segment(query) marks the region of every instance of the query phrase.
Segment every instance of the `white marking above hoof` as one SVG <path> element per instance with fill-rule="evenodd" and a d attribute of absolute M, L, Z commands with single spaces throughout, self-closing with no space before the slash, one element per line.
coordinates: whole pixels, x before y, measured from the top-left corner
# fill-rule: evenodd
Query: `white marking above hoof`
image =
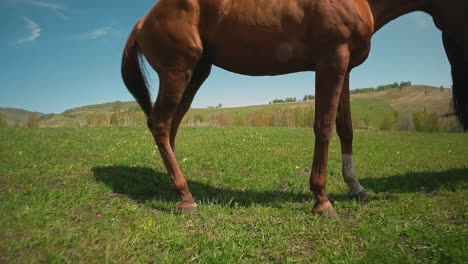
<path fill-rule="evenodd" d="M 357 174 L 354 167 L 352 154 L 343 154 L 342 157 L 342 170 L 344 181 L 348 184 L 349 190 L 349 195 L 353 196 L 359 193 L 364 191 L 364 189 L 361 185 L 358 180 Z"/>

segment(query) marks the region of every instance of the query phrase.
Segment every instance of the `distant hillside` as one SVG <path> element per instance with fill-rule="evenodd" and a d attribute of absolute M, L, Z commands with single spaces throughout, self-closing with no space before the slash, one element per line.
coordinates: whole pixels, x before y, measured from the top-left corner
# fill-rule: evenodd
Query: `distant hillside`
<path fill-rule="evenodd" d="M 414 112 L 436 113 L 441 117 L 449 112 L 449 107 L 452 96 L 451 89 L 419 85 L 405 88 L 351 95 L 351 103 L 353 115 L 353 121 L 356 127 L 378 127 L 385 117 L 397 115 L 410 119 Z M 184 119 L 182 125 L 211 122 L 214 118 L 219 122 L 234 125 L 245 124 L 251 118 L 261 119 L 262 116 L 283 115 L 288 111 L 295 114 L 310 115 L 314 110 L 314 100 L 286 103 L 280 103 L 228 108 L 191 108 Z M 140 108 L 136 102 L 118 102 L 91 105 L 70 109 L 60 114 L 47 114 L 37 113 L 39 116 L 40 126 L 51 127 L 74 126 L 85 126 L 89 124 L 90 116 L 98 116 L 103 114 L 108 117 L 114 113 L 127 112 L 137 112 L 143 116 Z M 10 123 L 17 119 L 24 123 L 31 112 L 25 110 L 8 108 L 0 108 L 0 111 L 5 113 Z M 307 115 L 302 117 L 310 119 Z"/>
<path fill-rule="evenodd" d="M 9 124 L 16 122 L 14 121 L 19 121 L 21 125 L 22 124 L 25 124 L 29 115 L 32 113 L 34 113 L 38 115 L 39 118 L 45 114 L 37 112 L 32 112 L 27 110 L 14 108 L 1 108 L 0 106 L 0 112 L 4 113 Z"/>
<path fill-rule="evenodd" d="M 395 89 L 351 95 L 351 106 L 353 114 L 353 119 L 364 119 L 366 122 L 375 126 L 381 123 L 385 115 L 393 114 L 397 111 L 399 115 L 410 117 L 415 112 L 419 112 L 436 113 L 441 116 L 449 113 L 449 107 L 452 96 L 452 90 L 447 88 L 440 88 L 429 86 L 416 85 L 399 89 Z M 208 121 L 211 115 L 220 114 L 229 119 L 233 120 L 241 118 L 253 112 L 261 112 L 270 113 L 277 110 L 311 107 L 314 108 L 314 100 L 310 101 L 305 101 L 286 103 L 276 103 L 272 104 L 230 108 L 206 108 L 202 109 L 192 108 L 187 114 L 186 120 L 193 120 L 197 117 Z"/>
<path fill-rule="evenodd" d="M 140 111 L 140 108 L 137 103 L 132 101 L 126 102 L 117 101 L 115 102 L 93 105 L 90 105 L 67 110 L 60 114 L 53 114 L 47 115 L 41 118 L 40 119 L 42 126 L 52 127 L 73 126 L 83 126 L 87 124 L 88 120 L 88 116 L 92 114 L 104 113 L 108 113 L 130 111 Z"/>
<path fill-rule="evenodd" d="M 110 112 L 131 111 L 139 111 L 140 109 L 136 102 L 131 101 L 127 102 L 115 101 L 115 102 L 93 105 L 91 105 L 70 109 L 62 113 L 62 115 L 73 117 L 74 116 L 86 115 L 92 113 L 106 113 Z"/>
<path fill-rule="evenodd" d="M 430 113 L 437 112 L 440 116 L 449 112 L 449 106 L 452 99 L 452 89 L 446 88 L 441 89 L 436 87 L 420 85 L 416 85 L 401 90 L 397 89 L 393 89 L 385 91 L 360 94 L 352 96 L 352 98 L 377 98 L 392 106 L 395 110 L 400 112 L 403 114 L 410 114 L 419 111 L 424 111 Z"/>

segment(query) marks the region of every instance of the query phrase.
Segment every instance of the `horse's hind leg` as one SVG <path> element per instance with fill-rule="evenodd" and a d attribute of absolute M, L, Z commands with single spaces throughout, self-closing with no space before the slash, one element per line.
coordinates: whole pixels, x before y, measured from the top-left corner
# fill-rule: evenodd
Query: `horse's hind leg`
<path fill-rule="evenodd" d="M 349 96 L 349 73 L 347 73 L 344 80 L 339 102 L 336 123 L 336 129 L 341 141 L 342 159 L 342 169 L 343 177 L 349 188 L 349 192 L 350 196 L 355 198 L 358 201 L 363 202 L 367 200 L 366 192 L 359 182 L 353 163 L 352 148 L 353 132 Z"/>
<path fill-rule="evenodd" d="M 172 148 L 175 153 L 175 138 L 177 134 L 180 124 L 183 118 L 189 109 L 194 98 L 197 92 L 210 73 L 211 72 L 212 64 L 206 60 L 207 59 L 202 58 L 197 65 L 193 72 L 192 77 L 183 95 L 177 110 L 173 118 L 171 132 L 170 136 L 170 140 Z"/>
<path fill-rule="evenodd" d="M 158 95 L 152 111 L 148 119 L 148 126 L 152 133 L 171 181 L 171 187 L 180 197 L 182 202 L 179 206 L 183 211 L 188 212 L 197 206 L 189 190 L 187 182 L 182 173 L 171 145 L 171 131 L 177 110 L 182 102 L 183 95 L 192 77 L 194 71 L 203 54 L 203 48 L 199 33 L 196 26 L 199 13 L 194 1 L 159 1 L 142 21 L 137 36 L 139 46 L 149 63 L 158 74 L 160 83 Z"/>
<path fill-rule="evenodd" d="M 172 189 L 177 192 L 183 202 L 178 207 L 187 212 L 196 207 L 196 204 L 188 188 L 188 184 L 181 171 L 175 155 L 174 147 L 175 137 L 183 117 L 187 112 L 196 93 L 208 76 L 211 69 L 211 64 L 202 59 L 193 70 L 187 71 L 159 71 L 160 84 L 160 88 L 157 100 L 153 112 L 150 117 L 150 122 L 149 126 L 152 131 L 165 165 L 170 177 Z"/>
<path fill-rule="evenodd" d="M 180 197 L 182 201 L 179 207 L 184 210 L 196 207 L 196 204 L 188 188 L 187 182 L 182 173 L 170 143 L 170 138 L 172 122 L 175 114 L 180 103 L 190 77 L 190 73 L 186 71 L 158 71 L 160 82 L 159 93 L 153 110 L 148 120 L 148 126 L 152 132 L 164 163 L 169 175 L 171 183 L 171 187 Z"/>

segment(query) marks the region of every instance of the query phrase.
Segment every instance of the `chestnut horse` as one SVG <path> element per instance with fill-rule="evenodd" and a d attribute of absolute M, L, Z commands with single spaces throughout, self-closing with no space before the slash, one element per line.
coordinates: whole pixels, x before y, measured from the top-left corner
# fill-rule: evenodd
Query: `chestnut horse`
<path fill-rule="evenodd" d="M 388 22 L 411 11 L 422 11 L 432 16 L 437 27 L 443 31 L 443 42 L 452 68 L 454 103 L 456 114 L 466 130 L 468 126 L 467 48 L 465 22 L 465 5 L 463 0 L 160 0 L 151 9 L 134 27 L 124 49 L 121 71 L 125 85 L 138 102 L 147 117 L 147 124 L 153 135 L 171 180 L 171 187 L 181 198 L 180 208 L 188 213 L 197 207 L 179 166 L 174 151 L 176 134 L 182 119 L 188 110 L 196 93 L 208 76 L 213 65 L 235 73 L 257 76 L 285 74 L 304 71 L 316 71 L 315 121 L 314 125 L 315 141 L 314 155 L 310 179 L 310 188 L 316 199 L 313 212 L 332 217 L 337 215 L 325 192 L 329 143 L 334 123 L 341 141 L 343 176 L 349 187 L 349 194 L 360 200 L 367 200 L 366 192 L 359 182 L 353 165 L 352 150 L 353 135 L 349 97 L 349 75 L 352 69 L 365 61 L 368 56 L 373 34 Z M 159 90 L 156 102 L 152 105 L 146 79 L 140 68 L 142 54 L 159 76 Z"/>

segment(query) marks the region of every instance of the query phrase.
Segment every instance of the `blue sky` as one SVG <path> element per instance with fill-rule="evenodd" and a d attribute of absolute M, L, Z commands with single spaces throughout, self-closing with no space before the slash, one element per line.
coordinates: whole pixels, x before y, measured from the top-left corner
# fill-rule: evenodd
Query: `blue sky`
<path fill-rule="evenodd" d="M 115 101 L 129 101 L 133 99 L 121 81 L 120 72 L 120 63 L 122 51 L 129 33 L 135 22 L 145 14 L 155 2 L 154 0 L 125 1 L 115 0 L 83 0 L 79 1 L 63 0 L 0 0 L 0 56 L 2 65 L 0 73 L 0 107 L 12 107 L 47 113 L 59 113 L 71 108 L 87 105 Z M 451 81 L 449 66 L 442 47 L 441 34 L 434 26 L 431 17 L 421 12 L 417 12 L 402 17 L 388 24 L 373 37 L 371 54 L 364 64 L 353 70 L 351 77 L 351 89 L 369 87 L 401 81 L 410 81 L 414 84 L 421 84 L 450 87 Z M 251 77 L 234 74 L 215 67 L 210 76 L 197 95 L 191 107 L 204 107 L 221 104 L 225 107 L 267 103 L 276 98 L 295 97 L 302 98 L 304 94 L 314 94 L 314 73 L 309 72 L 272 77 Z M 151 73 L 152 93 L 157 94 L 157 76 Z"/>

